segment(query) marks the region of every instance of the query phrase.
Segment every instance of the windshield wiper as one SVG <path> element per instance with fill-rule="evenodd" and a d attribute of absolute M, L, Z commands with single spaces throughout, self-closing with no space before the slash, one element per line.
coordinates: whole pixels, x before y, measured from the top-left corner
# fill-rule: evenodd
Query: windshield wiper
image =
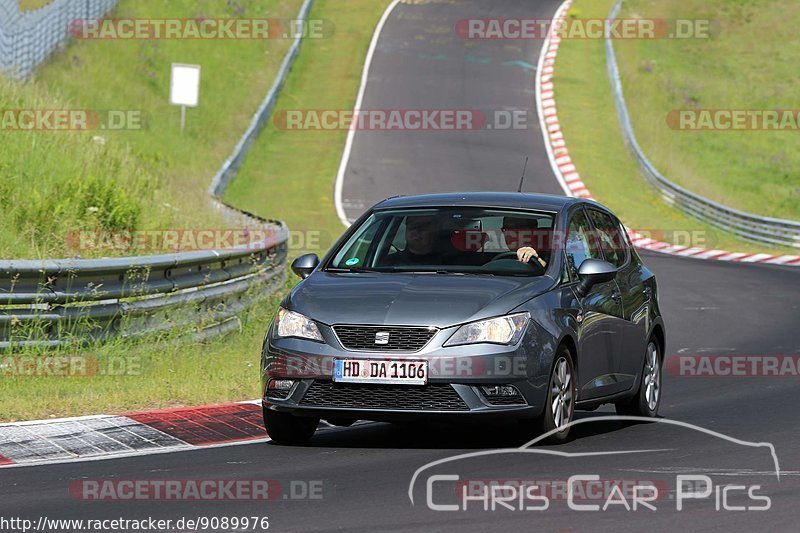
<path fill-rule="evenodd" d="M 437 270 L 414 271 L 404 270 L 398 270 L 398 272 L 410 274 L 420 274 L 443 275 L 453 275 L 462 276 L 473 275 L 492 276 L 496 276 L 496 273 L 487 271 L 473 271 L 451 270 L 439 269 Z"/>
<path fill-rule="evenodd" d="M 323 271 L 337 273 L 388 273 L 411 274 L 419 275 L 423 274 L 428 275 L 456 275 L 460 276 L 471 275 L 496 276 L 501 274 L 489 271 L 464 271 L 440 269 L 434 270 L 407 270 L 401 267 L 381 267 L 377 269 L 368 269 L 361 267 L 328 267 Z M 519 274 L 508 274 L 511 275 L 521 275 Z"/>
<path fill-rule="evenodd" d="M 437 275 L 435 274 L 444 275 L 442 274 L 462 275 L 465 273 L 463 272 L 446 270 L 442 269 L 436 270 L 409 270 L 399 269 L 395 271 L 399 273 L 410 274 L 428 274 Z"/>
<path fill-rule="evenodd" d="M 349 267 L 345 268 L 339 267 L 330 267 L 323 270 L 327 272 L 342 273 L 364 273 L 379 272 L 379 271 L 368 269 L 356 267 Z"/>

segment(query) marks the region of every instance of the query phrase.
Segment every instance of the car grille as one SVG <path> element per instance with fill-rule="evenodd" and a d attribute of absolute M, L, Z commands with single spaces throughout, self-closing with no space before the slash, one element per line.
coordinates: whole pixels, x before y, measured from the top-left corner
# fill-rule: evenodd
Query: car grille
<path fill-rule="evenodd" d="M 423 386 L 332 383 L 328 381 L 315 381 L 301 400 L 300 405 L 310 405 L 322 407 L 372 409 L 435 411 L 468 411 L 468 407 L 450 384 L 430 384 Z"/>
<path fill-rule="evenodd" d="M 341 325 L 332 327 L 342 345 L 348 350 L 371 351 L 404 351 L 413 352 L 421 350 L 437 332 L 436 328 L 418 327 L 374 326 L 360 326 Z M 388 334 L 388 342 L 384 344 L 376 344 L 376 337 L 378 333 Z"/>

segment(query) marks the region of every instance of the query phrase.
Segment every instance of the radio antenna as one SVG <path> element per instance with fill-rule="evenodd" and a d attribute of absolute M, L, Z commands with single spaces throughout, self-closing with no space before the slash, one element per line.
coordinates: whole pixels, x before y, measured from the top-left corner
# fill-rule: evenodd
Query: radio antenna
<path fill-rule="evenodd" d="M 517 192 L 521 193 L 525 176 L 528 160 L 528 156 L 526 156 L 526 157 L 521 178 L 519 184 L 518 190 Z"/>

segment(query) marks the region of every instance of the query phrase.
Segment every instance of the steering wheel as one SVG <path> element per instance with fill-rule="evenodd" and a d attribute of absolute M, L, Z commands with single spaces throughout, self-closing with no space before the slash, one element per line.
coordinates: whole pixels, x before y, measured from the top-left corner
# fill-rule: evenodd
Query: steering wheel
<path fill-rule="evenodd" d="M 524 265 L 537 271 L 537 275 L 543 274 L 545 270 L 536 258 L 530 258 L 534 260 L 524 263 L 518 260 L 517 252 L 510 251 L 501 253 L 494 257 L 488 264 L 496 264 L 500 266 L 497 262 L 502 261 L 502 266 L 510 268 L 514 266 L 518 265 L 524 269 L 523 265 Z"/>
<path fill-rule="evenodd" d="M 494 261 L 511 259 L 518 260 L 517 252 L 511 251 L 507 252 L 504 252 L 499 254 L 492 259 L 492 263 Z"/>

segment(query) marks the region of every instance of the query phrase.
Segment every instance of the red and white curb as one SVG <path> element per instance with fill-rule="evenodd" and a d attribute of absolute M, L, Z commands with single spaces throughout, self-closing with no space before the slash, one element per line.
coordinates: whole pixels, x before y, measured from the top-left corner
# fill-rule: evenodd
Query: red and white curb
<path fill-rule="evenodd" d="M 260 401 L 130 413 L 123 415 L 103 415 L 51 420 L 0 424 L 0 468 L 109 458 L 187 450 L 196 448 L 244 443 L 268 439 L 262 420 Z"/>
<path fill-rule="evenodd" d="M 594 200 L 571 158 L 567 146 L 558 118 L 554 89 L 555 66 L 561 39 L 552 28 L 543 44 L 536 75 L 536 96 L 542 131 L 548 156 L 554 173 L 566 195 Z M 635 247 L 661 253 L 707 260 L 728 261 L 747 263 L 765 263 L 800 267 L 800 256 L 792 255 L 778 255 L 731 252 L 723 250 L 709 250 L 704 248 L 675 245 L 649 238 L 632 229 L 625 227 L 630 238 Z M 567 0 L 556 10 L 553 20 L 564 19 L 573 0 Z"/>

